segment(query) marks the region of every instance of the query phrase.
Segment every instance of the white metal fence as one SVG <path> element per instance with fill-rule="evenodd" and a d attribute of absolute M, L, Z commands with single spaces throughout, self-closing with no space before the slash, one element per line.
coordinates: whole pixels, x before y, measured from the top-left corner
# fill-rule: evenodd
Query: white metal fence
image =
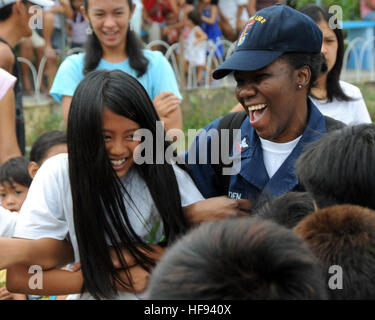
<path fill-rule="evenodd" d="M 358 37 L 346 42 L 347 46 L 344 55 L 342 75 L 342 79 L 354 82 L 375 81 L 375 53 L 373 49 L 375 41 L 375 37 L 372 39 L 367 39 L 362 37 Z M 348 67 L 349 57 L 353 65 L 350 69 Z M 366 69 L 363 68 L 364 65 L 368 65 Z"/>
<path fill-rule="evenodd" d="M 233 86 L 235 81 L 230 77 L 225 77 L 224 79 L 213 81 L 210 76 L 212 71 L 228 57 L 232 54 L 235 48 L 235 43 L 225 40 L 223 40 L 215 44 L 211 41 L 207 41 L 206 44 L 208 53 L 207 57 L 203 83 L 198 84 L 196 80 L 197 78 L 197 72 L 195 67 L 190 66 L 188 70 L 184 70 L 184 64 L 180 62 L 181 46 L 180 42 L 172 45 L 160 40 L 156 40 L 146 45 L 147 50 L 157 47 L 155 46 L 163 47 L 167 59 L 171 64 L 181 89 L 194 89 L 200 87 L 205 88 L 225 86 Z M 347 43 L 347 45 L 344 56 L 343 67 L 341 78 L 350 82 L 375 81 L 375 52 L 370 53 L 370 56 L 365 55 L 369 53 L 369 48 L 372 48 L 375 41 L 375 36 L 374 39 L 367 40 L 363 38 L 356 38 Z M 40 94 L 40 89 L 47 60 L 47 56 L 42 58 L 38 71 L 33 63 L 19 56 L 18 61 L 26 64 L 30 68 L 35 90 L 35 98 L 39 100 Z M 59 56 L 67 56 L 84 50 L 80 48 L 67 50 L 65 54 Z M 362 69 L 364 58 L 371 59 L 369 69 Z M 217 54 L 219 45 L 223 45 L 224 51 L 224 59 Z M 348 65 L 349 57 L 353 66 L 349 70 Z"/>

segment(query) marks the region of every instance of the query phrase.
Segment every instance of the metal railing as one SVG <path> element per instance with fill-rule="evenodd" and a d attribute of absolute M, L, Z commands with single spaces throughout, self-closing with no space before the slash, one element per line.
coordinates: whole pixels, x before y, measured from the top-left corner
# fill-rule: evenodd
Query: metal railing
<path fill-rule="evenodd" d="M 351 40 L 348 44 L 344 54 L 342 76 L 343 79 L 350 80 L 356 82 L 371 81 L 375 81 L 375 72 L 374 68 L 375 60 L 375 53 L 373 49 L 372 49 L 375 41 L 375 37 L 372 39 L 366 39 L 362 37 L 358 37 Z M 370 69 L 363 69 L 365 59 L 370 59 L 365 62 L 369 62 Z M 350 56 L 354 65 L 353 68 L 348 68 Z"/>
<path fill-rule="evenodd" d="M 188 90 L 197 88 L 224 87 L 233 86 L 235 82 L 230 78 L 226 77 L 223 79 L 214 81 L 211 78 L 211 72 L 233 53 L 236 44 L 226 40 L 222 40 L 215 44 L 211 41 L 207 41 L 206 44 L 208 53 L 206 63 L 206 68 L 203 83 L 197 83 L 197 69 L 193 66 L 189 66 L 188 70 L 184 70 L 184 65 L 178 60 L 182 51 L 180 42 L 170 45 L 162 40 L 157 40 L 147 44 L 145 49 L 151 49 L 160 46 L 164 48 L 166 58 L 170 63 L 174 72 L 181 89 L 186 89 Z M 366 39 L 358 37 L 347 43 L 347 47 L 344 54 L 343 63 L 343 68 L 341 78 L 350 82 L 375 81 L 375 53 L 370 50 L 375 42 L 375 38 L 366 40 Z M 35 90 L 35 98 L 39 99 L 41 95 L 40 91 L 47 60 L 45 55 L 42 59 L 38 69 L 29 60 L 22 57 L 18 57 L 18 61 L 25 64 L 30 68 Z M 73 48 L 75 49 L 64 50 L 66 56 L 85 51 L 81 48 Z M 362 70 L 364 59 L 371 59 L 370 69 Z M 218 53 L 219 44 L 224 46 L 224 57 L 221 57 Z M 348 68 L 349 57 L 354 64 L 352 68 Z M 62 50 L 56 52 L 62 57 Z"/>

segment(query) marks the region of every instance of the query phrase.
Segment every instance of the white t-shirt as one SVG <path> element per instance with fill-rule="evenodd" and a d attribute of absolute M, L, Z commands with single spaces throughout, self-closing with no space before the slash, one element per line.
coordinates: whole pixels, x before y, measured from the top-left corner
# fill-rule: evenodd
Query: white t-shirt
<path fill-rule="evenodd" d="M 277 143 L 267 140 L 260 138 L 261 143 L 263 152 L 263 156 L 264 164 L 270 179 L 277 171 L 293 150 L 298 143 L 302 136 L 301 136 L 289 142 L 283 143 Z"/>
<path fill-rule="evenodd" d="M 12 212 L 0 206 L 0 237 L 12 237 L 13 235 L 17 220 L 19 214 L 16 212 Z"/>
<path fill-rule="evenodd" d="M 68 235 L 74 249 L 75 261 L 79 262 L 79 253 L 74 226 L 72 202 L 68 166 L 68 154 L 60 154 L 47 160 L 38 171 L 31 185 L 26 199 L 21 209 L 13 237 L 32 239 L 49 238 L 60 240 L 66 239 Z M 156 222 L 161 222 L 161 218 L 152 199 L 146 184 L 133 167 L 122 180 L 134 203 L 129 199 L 128 195 L 124 193 L 124 199 L 128 216 L 134 230 L 141 238 L 147 241 Z M 181 197 L 181 203 L 183 207 L 204 199 L 188 174 L 177 166 L 173 166 L 177 180 Z M 118 299 L 138 299 L 134 294 L 121 292 Z M 162 223 L 156 234 L 154 242 L 161 239 L 163 231 Z M 93 299 L 89 294 L 85 294 L 83 299 Z"/>
<path fill-rule="evenodd" d="M 334 98 L 333 101 L 328 103 L 326 100 L 320 100 L 310 97 L 314 103 L 323 115 L 328 116 L 335 119 L 340 121 L 348 125 L 353 125 L 372 122 L 363 97 L 359 88 L 353 85 L 343 81 L 340 81 L 341 88 L 346 95 L 354 99 L 355 100 L 349 101 L 339 101 Z"/>
<path fill-rule="evenodd" d="M 8 91 L 9 89 L 13 87 L 17 79 L 16 77 L 4 70 L 5 69 L 0 68 L 0 101 Z"/>
<path fill-rule="evenodd" d="M 238 9 L 239 6 L 247 5 L 248 1 L 246 0 L 219 0 L 218 5 L 220 9 L 223 14 L 228 20 L 233 29 L 236 30 L 236 21 Z M 247 21 L 249 18 L 247 8 L 243 8 L 241 15 L 241 20 Z"/>
<path fill-rule="evenodd" d="M 89 23 L 84 19 L 82 14 L 80 13 L 74 15 L 76 16 L 72 19 L 67 19 L 67 23 L 68 22 L 71 24 L 72 30 L 72 42 L 76 44 L 82 44 L 82 45 L 86 42 L 87 36 L 87 28 L 89 27 Z"/>
<path fill-rule="evenodd" d="M 137 5 L 136 6 L 130 22 L 132 29 L 139 35 L 141 35 L 142 29 L 142 18 L 143 4 L 141 0 L 133 0 L 133 4 Z"/>
<path fill-rule="evenodd" d="M 199 29 L 203 32 L 200 27 L 201 26 L 194 26 L 196 27 L 192 28 L 185 42 L 185 49 L 184 54 L 187 61 L 193 66 L 204 66 L 206 63 L 206 56 L 207 42 L 205 41 L 200 42 L 198 45 L 194 45 L 197 39 L 195 34 Z"/>

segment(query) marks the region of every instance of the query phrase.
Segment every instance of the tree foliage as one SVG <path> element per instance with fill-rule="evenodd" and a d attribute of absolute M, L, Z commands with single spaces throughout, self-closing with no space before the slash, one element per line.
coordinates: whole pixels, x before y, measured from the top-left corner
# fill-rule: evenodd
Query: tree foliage
<path fill-rule="evenodd" d="M 360 0 L 320 0 L 321 5 L 323 5 L 329 7 L 335 5 L 341 6 L 343 11 L 343 20 L 359 20 L 361 19 L 360 14 Z M 320 1 L 316 0 L 288 0 L 287 2 L 292 6 L 298 9 L 307 4 L 314 3 L 316 4 Z"/>

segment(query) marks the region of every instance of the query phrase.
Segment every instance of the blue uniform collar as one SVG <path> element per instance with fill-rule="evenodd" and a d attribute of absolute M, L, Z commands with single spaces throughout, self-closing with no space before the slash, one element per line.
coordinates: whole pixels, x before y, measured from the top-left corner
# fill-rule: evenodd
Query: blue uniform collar
<path fill-rule="evenodd" d="M 310 99 L 308 99 L 308 121 L 306 127 L 300 140 L 291 153 L 271 179 L 270 180 L 264 164 L 263 157 L 263 153 L 259 137 L 251 125 L 247 117 L 241 126 L 241 139 L 236 138 L 234 145 L 233 159 L 241 163 L 241 168 L 239 174 L 247 181 L 263 192 L 264 196 L 275 196 L 291 190 L 298 184 L 298 180 L 294 170 L 294 164 L 296 160 L 310 143 L 319 139 L 323 134 L 327 132 L 326 127 L 325 118 L 316 107 Z"/>

